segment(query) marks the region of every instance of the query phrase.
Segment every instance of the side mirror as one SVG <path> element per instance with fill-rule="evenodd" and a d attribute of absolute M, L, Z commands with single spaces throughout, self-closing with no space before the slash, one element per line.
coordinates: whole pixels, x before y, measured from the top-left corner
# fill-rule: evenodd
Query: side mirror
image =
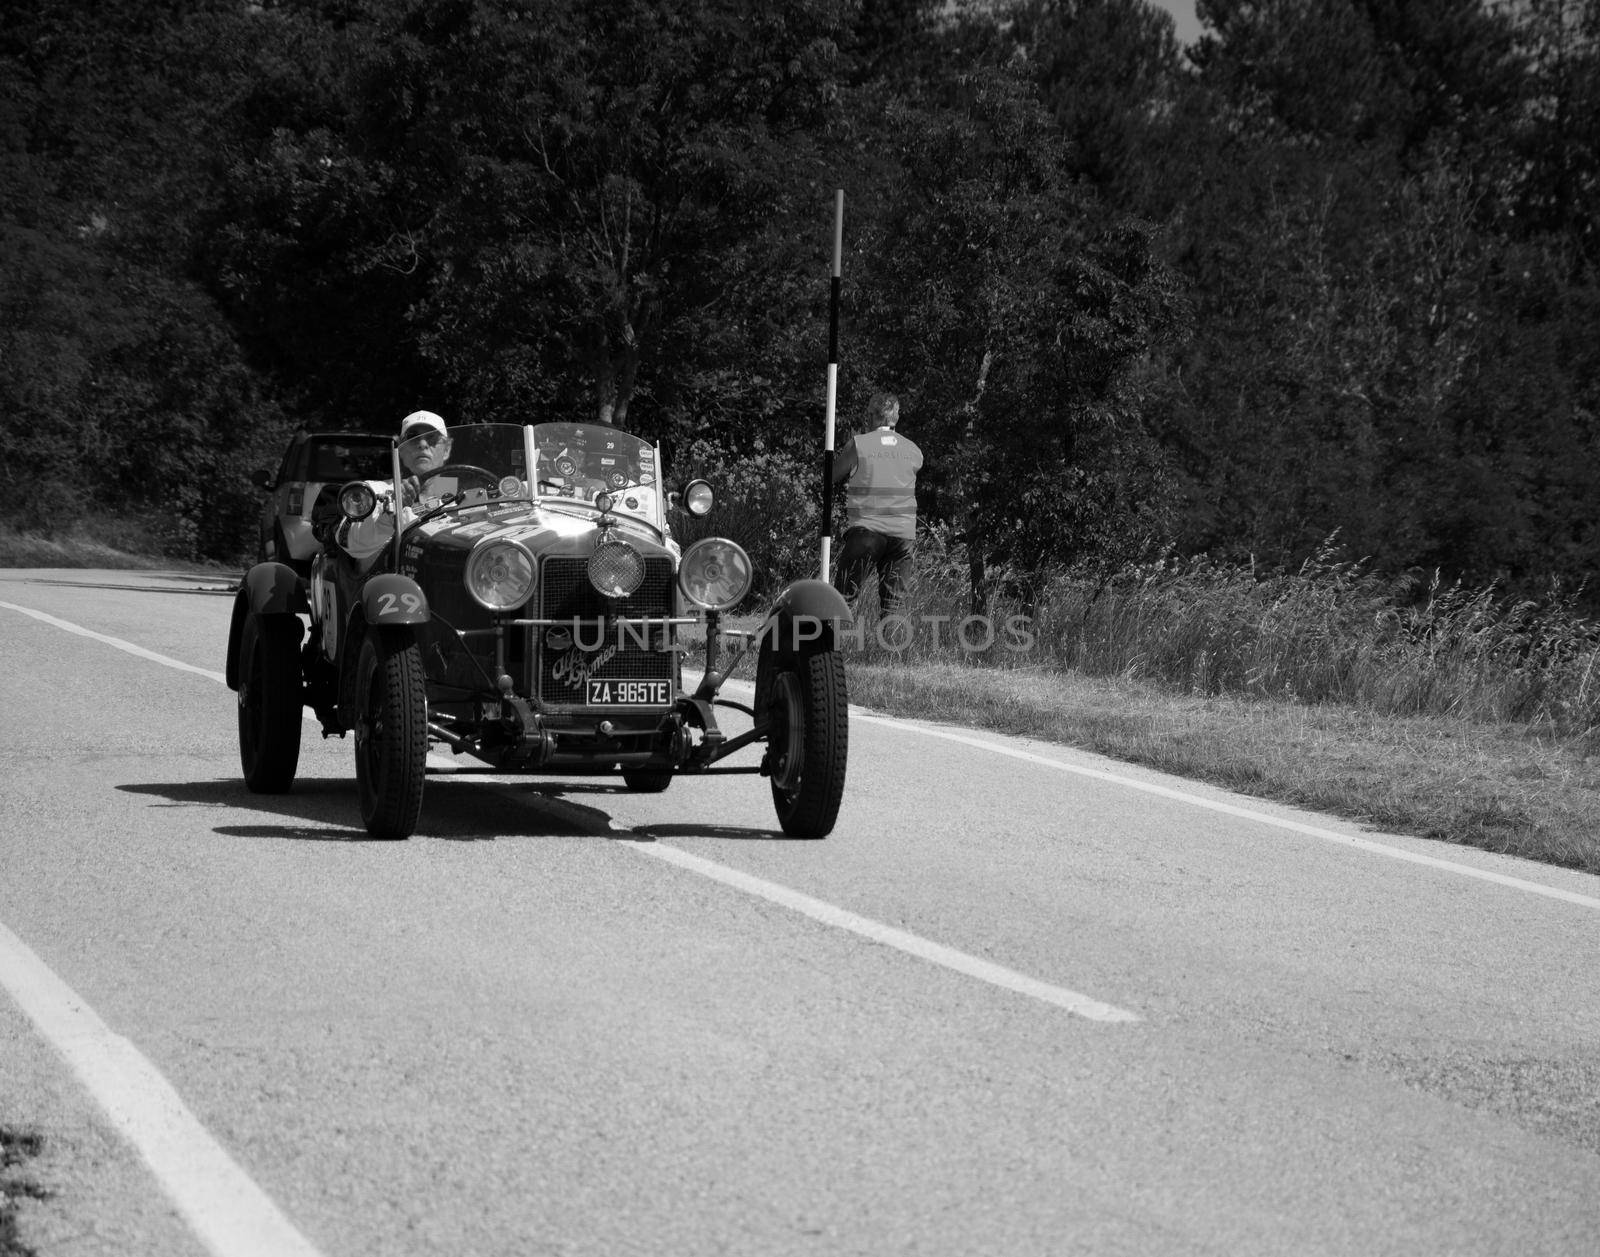
<path fill-rule="evenodd" d="M 250 473 L 250 481 L 261 489 L 269 491 L 275 487 L 273 471 L 266 468 L 257 468 Z"/>

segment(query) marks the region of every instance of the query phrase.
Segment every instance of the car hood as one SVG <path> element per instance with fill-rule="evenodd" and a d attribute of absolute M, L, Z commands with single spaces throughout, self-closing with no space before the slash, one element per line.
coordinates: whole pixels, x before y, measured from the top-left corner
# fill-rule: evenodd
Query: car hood
<path fill-rule="evenodd" d="M 592 512 L 535 507 L 519 504 L 475 506 L 425 522 L 408 531 L 405 548 L 408 559 L 425 552 L 466 552 L 487 538 L 519 541 L 537 558 L 550 555 L 588 556 L 602 533 Z M 626 541 L 643 555 L 677 557 L 680 547 L 669 537 L 663 541 L 653 528 L 624 517 L 613 516 L 615 526 L 606 530 L 613 540 Z"/>

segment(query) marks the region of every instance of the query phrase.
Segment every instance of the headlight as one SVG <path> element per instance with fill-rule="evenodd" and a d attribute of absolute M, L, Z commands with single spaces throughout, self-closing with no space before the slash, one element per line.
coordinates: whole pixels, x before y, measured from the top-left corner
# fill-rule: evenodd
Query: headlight
<path fill-rule="evenodd" d="M 727 610 L 741 601 L 751 587 L 753 576 L 751 561 L 745 551 L 735 543 L 725 539 L 713 537 L 693 543 L 683 555 L 678 574 L 678 583 L 685 595 L 696 604 L 710 610 Z"/>
<path fill-rule="evenodd" d="M 354 481 L 344 485 L 338 493 L 338 507 L 344 517 L 351 520 L 362 520 L 371 515 L 377 506 L 376 494 L 369 484 L 361 481 Z"/>
<path fill-rule="evenodd" d="M 697 479 L 690 482 L 683 491 L 681 499 L 683 507 L 691 516 L 702 517 L 709 513 L 714 504 L 714 494 L 710 483 L 702 479 Z"/>
<path fill-rule="evenodd" d="M 632 594 L 642 583 L 645 573 L 645 565 L 641 556 L 631 546 L 619 541 L 607 541 L 597 546 L 589 561 L 587 568 L 588 577 L 594 588 L 607 597 L 625 597 Z"/>
<path fill-rule="evenodd" d="M 468 557 L 464 573 L 464 582 L 468 591 L 477 602 L 491 611 L 509 611 L 524 604 L 531 594 L 535 581 L 535 563 L 529 551 L 521 543 L 504 540 L 488 540 L 479 544 Z"/>

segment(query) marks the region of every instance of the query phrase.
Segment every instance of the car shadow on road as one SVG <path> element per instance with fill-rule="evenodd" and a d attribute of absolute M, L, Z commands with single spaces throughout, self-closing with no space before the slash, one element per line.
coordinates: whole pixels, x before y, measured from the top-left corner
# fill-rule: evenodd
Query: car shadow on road
<path fill-rule="evenodd" d="M 297 778 L 290 793 L 271 795 L 251 793 L 238 778 L 204 781 L 122 784 L 116 788 L 125 792 L 158 797 L 168 801 L 162 806 L 243 808 L 282 817 L 301 823 L 217 826 L 215 832 L 224 836 L 331 842 L 356 842 L 373 840 L 361 825 L 349 826 L 349 818 L 357 817 L 354 782 L 346 778 Z"/>
<path fill-rule="evenodd" d="M 689 838 L 708 838 L 741 841 L 757 840 L 766 841 L 797 841 L 779 829 L 756 829 L 747 827 L 718 825 L 701 825 L 686 823 L 660 823 L 633 827 L 629 836 L 641 836 L 654 839 Z"/>
<path fill-rule="evenodd" d="M 660 823 L 611 830 L 608 836 L 619 841 L 655 840 L 665 838 L 707 837 L 735 840 L 791 840 L 779 829 L 759 829 L 737 826 L 701 825 L 689 823 Z M 609 824 L 610 816 L 599 809 L 573 802 L 570 796 L 627 796 L 633 793 L 626 785 L 607 782 L 570 782 L 542 780 L 528 785 L 528 791 L 550 799 L 562 801 L 565 805 L 593 815 L 603 824 Z"/>
<path fill-rule="evenodd" d="M 298 778 L 288 794 L 252 794 L 238 778 L 188 782 L 123 784 L 116 787 L 125 792 L 159 797 L 168 801 L 164 806 L 191 806 L 248 809 L 286 819 L 287 824 L 219 825 L 213 831 L 227 837 L 346 843 L 379 842 L 360 825 L 355 781 L 347 777 Z M 609 817 L 600 810 L 554 798 L 555 806 L 529 808 L 529 801 L 483 785 L 430 777 L 425 793 L 422 818 L 412 840 L 435 839 L 462 842 L 492 841 L 498 838 L 583 837 L 609 835 Z"/>

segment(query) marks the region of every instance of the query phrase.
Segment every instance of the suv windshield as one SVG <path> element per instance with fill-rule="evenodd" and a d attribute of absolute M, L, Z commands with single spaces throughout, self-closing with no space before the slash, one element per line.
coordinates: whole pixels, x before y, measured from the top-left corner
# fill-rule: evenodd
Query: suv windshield
<path fill-rule="evenodd" d="M 300 449 L 300 460 L 304 465 L 289 474 L 280 474 L 280 482 L 295 480 L 323 483 L 338 482 L 375 477 L 387 479 L 390 472 L 390 441 L 385 437 L 353 437 L 312 435 Z"/>

